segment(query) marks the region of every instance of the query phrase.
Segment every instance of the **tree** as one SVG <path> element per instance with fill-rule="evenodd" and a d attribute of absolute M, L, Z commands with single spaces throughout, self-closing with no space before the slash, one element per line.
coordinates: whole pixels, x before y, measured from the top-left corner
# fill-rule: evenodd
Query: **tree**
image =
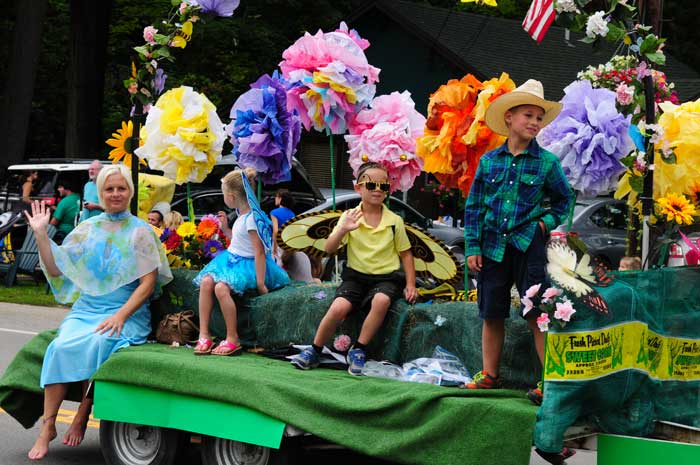
<path fill-rule="evenodd" d="M 47 8 L 47 0 L 26 0 L 16 7 L 16 18 L 14 26 L 14 35 L 7 73 L 2 109 L 0 111 L 0 136 L 5 145 L 4 150 L 5 156 L 0 163 L 5 166 L 22 161 L 24 156 L 34 93 L 34 86 L 41 43 L 41 36 L 42 26 Z"/>

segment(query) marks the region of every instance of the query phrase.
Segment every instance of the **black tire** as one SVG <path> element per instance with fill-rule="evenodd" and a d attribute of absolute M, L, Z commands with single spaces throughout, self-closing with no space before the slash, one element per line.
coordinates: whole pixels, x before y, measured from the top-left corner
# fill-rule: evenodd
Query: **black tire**
<path fill-rule="evenodd" d="M 179 442 L 179 434 L 177 430 L 165 428 L 102 420 L 100 424 L 100 444 L 102 453 L 107 465 L 172 465 L 177 455 Z"/>
<path fill-rule="evenodd" d="M 202 465 L 295 465 L 299 447 L 296 441 L 292 441 L 288 438 L 283 439 L 280 449 L 273 449 L 262 446 L 210 436 L 202 436 L 201 453 Z"/>

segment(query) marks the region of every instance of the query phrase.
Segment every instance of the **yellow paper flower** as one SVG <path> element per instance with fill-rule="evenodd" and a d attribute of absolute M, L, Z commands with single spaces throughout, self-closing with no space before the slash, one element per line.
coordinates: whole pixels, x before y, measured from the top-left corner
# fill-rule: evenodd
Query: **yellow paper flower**
<path fill-rule="evenodd" d="M 685 196 L 670 192 L 666 197 L 659 198 L 657 202 L 658 206 L 658 210 L 661 215 L 665 216 L 667 221 L 675 221 L 678 225 L 682 224 L 689 225 L 693 223 L 693 217 L 696 213 L 695 207 L 688 200 Z"/>
<path fill-rule="evenodd" d="M 193 222 L 187 221 L 178 227 L 176 231 L 179 236 L 183 238 L 190 236 L 195 235 L 197 231 L 197 227 Z"/>
<path fill-rule="evenodd" d="M 217 114 L 214 106 L 204 95 L 184 86 L 165 92 L 150 110 L 141 135 L 146 143 L 135 151 L 137 155 L 146 159 L 152 169 L 162 170 L 165 176 L 180 184 L 184 182 L 201 182 L 209 173 L 220 158 L 225 137 L 224 126 Z"/>
<path fill-rule="evenodd" d="M 133 132 L 133 125 L 131 119 L 127 122 L 122 121 L 120 129 L 113 133 L 111 138 L 106 141 L 106 144 L 114 148 L 109 153 L 108 158 L 115 164 L 121 161 L 128 167 L 131 167 L 132 156 L 131 144 Z M 140 164 L 147 166 L 146 162 L 144 160 L 140 160 Z M 140 145 L 143 145 L 143 141 L 140 141 Z"/>
<path fill-rule="evenodd" d="M 474 3 L 493 7 L 497 7 L 497 0 L 461 0 L 462 3 Z"/>

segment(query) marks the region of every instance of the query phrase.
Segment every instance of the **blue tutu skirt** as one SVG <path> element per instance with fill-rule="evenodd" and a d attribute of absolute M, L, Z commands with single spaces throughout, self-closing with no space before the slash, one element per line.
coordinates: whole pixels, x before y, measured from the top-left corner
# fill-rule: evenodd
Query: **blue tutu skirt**
<path fill-rule="evenodd" d="M 204 277 L 210 276 L 214 282 L 225 282 L 236 294 L 241 294 L 250 289 L 257 289 L 257 284 L 254 258 L 240 256 L 227 251 L 223 251 L 207 264 L 193 280 L 194 285 L 199 288 Z M 290 280 L 287 274 L 274 260 L 271 255 L 267 253 L 266 258 L 265 285 L 269 290 L 280 288 L 288 284 Z"/>

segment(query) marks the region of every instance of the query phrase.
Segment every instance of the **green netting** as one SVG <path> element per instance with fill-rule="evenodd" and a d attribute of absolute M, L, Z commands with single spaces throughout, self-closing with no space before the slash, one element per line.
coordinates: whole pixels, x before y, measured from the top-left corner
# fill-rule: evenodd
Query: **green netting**
<path fill-rule="evenodd" d="M 430 357 L 436 345 L 440 345 L 459 356 L 472 374 L 481 368 L 481 326 L 476 303 L 452 302 L 410 305 L 400 299 L 392 307 L 381 329 L 368 348 L 368 355 L 372 358 L 401 363 L 421 357 Z M 319 323 L 332 302 L 336 286 L 330 283 L 314 284 L 293 283 L 289 286 L 259 297 L 251 293 L 238 300 L 239 329 L 244 345 L 263 347 L 267 349 L 286 347 L 292 344 L 307 344 L 312 341 Z M 529 329 L 521 318 L 517 317 L 507 322 L 502 364 L 502 375 L 508 387 L 521 387 L 532 385 L 539 379 L 540 369 Z M 153 306 L 154 322 L 159 321 L 163 314 L 190 308 L 198 312 L 197 294 L 190 282 L 197 272 L 186 270 L 174 270 L 175 280 L 165 287 L 161 301 Z M 365 313 L 355 312 L 338 329 L 337 334 L 347 334 L 354 339 L 358 337 Z M 225 335 L 225 326 L 220 313 L 217 309 L 212 316 L 211 332 L 220 338 Z M 435 324 L 439 315 L 445 320 L 441 325 Z"/>
<path fill-rule="evenodd" d="M 619 272 L 611 286 L 597 289 L 609 305 L 610 314 L 605 316 L 590 311 L 575 301 L 576 313 L 572 322 L 562 331 L 552 330 L 548 336 L 544 403 L 538 413 L 535 440 L 536 446 L 545 451 L 558 452 L 561 448 L 564 431 L 580 417 L 588 417 L 597 423 L 603 432 L 641 436 L 649 434 L 653 429 L 655 420 L 665 420 L 696 427 L 700 427 L 700 267 L 685 267 L 639 272 Z"/>

